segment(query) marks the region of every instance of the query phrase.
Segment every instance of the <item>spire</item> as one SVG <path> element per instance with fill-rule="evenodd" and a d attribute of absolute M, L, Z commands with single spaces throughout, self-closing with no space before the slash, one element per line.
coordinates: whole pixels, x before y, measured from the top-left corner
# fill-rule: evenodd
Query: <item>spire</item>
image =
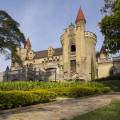
<path fill-rule="evenodd" d="M 31 44 L 29 38 L 27 38 L 26 42 L 25 40 L 24 48 L 31 48 Z"/>
<path fill-rule="evenodd" d="M 84 14 L 81 8 L 80 7 L 76 18 L 75 24 L 76 23 L 80 21 L 85 21 L 86 22 Z"/>
<path fill-rule="evenodd" d="M 9 66 L 6 67 L 6 72 L 10 71 L 9 70 Z"/>
<path fill-rule="evenodd" d="M 100 53 L 104 53 L 107 54 L 107 52 L 104 46 L 103 45 L 100 51 Z"/>

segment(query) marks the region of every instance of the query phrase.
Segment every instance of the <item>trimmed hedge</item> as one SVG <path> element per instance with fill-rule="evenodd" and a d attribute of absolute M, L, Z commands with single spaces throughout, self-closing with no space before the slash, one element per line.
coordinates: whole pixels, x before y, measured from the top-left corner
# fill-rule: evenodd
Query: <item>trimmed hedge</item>
<path fill-rule="evenodd" d="M 69 88 L 62 88 L 48 89 L 51 91 L 55 91 L 56 94 L 59 98 L 59 96 L 62 97 L 75 97 L 73 98 L 78 97 L 89 96 L 90 95 L 101 94 L 106 93 L 111 91 L 112 90 L 108 87 L 71 87 Z"/>
<path fill-rule="evenodd" d="M 81 82 L 75 82 L 65 83 L 61 83 L 39 82 L 3 82 L 5 83 L 0 83 L 0 109 L 4 109 L 15 108 L 20 106 L 24 106 L 41 103 L 45 103 L 53 100 L 57 97 L 79 97 L 91 95 L 100 94 L 105 93 L 111 91 L 111 89 L 110 88 L 105 86 L 105 85 L 94 82 L 87 82 L 89 83 Z"/>
<path fill-rule="evenodd" d="M 13 108 L 17 107 L 30 105 L 40 103 L 44 103 L 49 102 L 54 99 L 55 99 L 56 95 L 54 92 L 52 92 L 45 90 L 39 90 L 35 91 L 0 91 L 0 109 L 4 109 Z"/>

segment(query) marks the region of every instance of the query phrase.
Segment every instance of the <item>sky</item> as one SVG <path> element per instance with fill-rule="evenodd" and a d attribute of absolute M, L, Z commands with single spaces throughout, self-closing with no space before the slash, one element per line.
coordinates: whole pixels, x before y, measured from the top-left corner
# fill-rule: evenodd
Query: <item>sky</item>
<path fill-rule="evenodd" d="M 65 28 L 69 26 L 71 23 L 75 23 L 75 21 L 77 14 L 79 8 L 81 7 L 83 11 L 86 18 L 87 23 L 86 24 L 86 31 L 94 32 L 97 36 L 97 42 L 96 49 L 100 51 L 104 38 L 101 33 L 98 24 L 103 16 L 100 11 L 100 10 L 104 5 L 104 0 L 0 0 L 0 10 L 4 10 L 14 19 L 20 24 L 20 28 L 21 30 L 24 34 L 26 38 L 30 38 L 33 50 L 36 51 L 44 50 L 51 46 L 55 48 L 61 47 L 60 38 L 60 37 L 63 33 Z M 0 55 L 0 71 L 4 71 L 7 65 L 10 66 L 10 60 L 5 60 L 5 57 L 2 55 Z"/>

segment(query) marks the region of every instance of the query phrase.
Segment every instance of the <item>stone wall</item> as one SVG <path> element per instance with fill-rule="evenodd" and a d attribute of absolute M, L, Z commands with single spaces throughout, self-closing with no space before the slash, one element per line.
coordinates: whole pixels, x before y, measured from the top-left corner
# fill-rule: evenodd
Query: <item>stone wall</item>
<path fill-rule="evenodd" d="M 108 58 L 101 58 L 103 59 L 99 59 L 98 62 L 98 78 L 102 78 L 107 77 L 113 75 L 120 75 L 120 58 L 110 58 L 112 59 Z"/>
<path fill-rule="evenodd" d="M 58 74 L 57 72 L 57 68 L 56 70 L 55 68 L 50 70 L 45 70 L 45 71 L 38 69 L 40 70 L 33 68 L 35 69 L 31 68 L 25 68 L 27 69 L 22 69 L 10 71 L 4 73 L 3 77 L 4 81 L 20 81 L 18 80 L 23 81 L 30 81 L 28 80 L 37 81 L 55 81 L 62 80 L 63 78 L 62 74 Z"/>

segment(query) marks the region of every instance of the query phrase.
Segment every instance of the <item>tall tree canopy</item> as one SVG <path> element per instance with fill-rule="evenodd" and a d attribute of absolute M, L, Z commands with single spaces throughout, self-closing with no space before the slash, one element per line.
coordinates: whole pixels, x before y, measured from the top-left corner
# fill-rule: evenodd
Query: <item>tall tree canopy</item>
<path fill-rule="evenodd" d="M 105 1 L 105 5 L 102 10 L 102 11 L 105 15 L 101 21 L 100 23 L 100 27 L 101 31 L 105 38 L 104 43 L 105 44 L 103 44 L 106 49 L 108 52 L 113 54 L 119 52 L 120 52 L 120 0 L 103 0 Z"/>
<path fill-rule="evenodd" d="M 20 59 L 16 52 L 16 48 L 17 46 L 21 46 L 21 44 L 25 42 L 25 38 L 23 33 L 20 31 L 19 26 L 20 26 L 19 23 L 17 23 L 10 15 L 9 16 L 7 12 L 0 10 L 0 53 L 6 54 L 7 53 L 9 52 L 7 51 L 11 51 L 12 55 L 12 58 L 19 63 L 20 63 Z"/>

